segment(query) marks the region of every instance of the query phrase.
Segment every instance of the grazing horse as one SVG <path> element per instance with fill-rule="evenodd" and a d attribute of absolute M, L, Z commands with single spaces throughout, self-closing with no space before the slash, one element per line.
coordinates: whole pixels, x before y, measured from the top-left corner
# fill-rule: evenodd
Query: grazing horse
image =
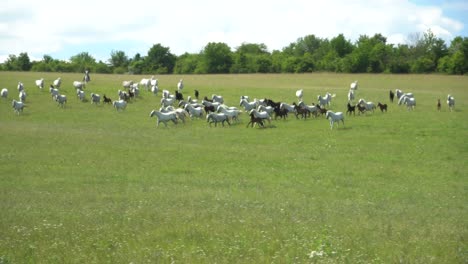
<path fill-rule="evenodd" d="M 342 121 L 344 127 L 344 116 L 342 112 L 336 112 L 336 113 L 329 110 L 326 114 L 326 118 L 330 120 L 330 126 L 332 130 L 335 122 L 337 122 L 337 126 L 339 123 L 339 121 Z"/>
<path fill-rule="evenodd" d="M 262 127 L 264 127 L 263 119 L 261 118 L 255 117 L 255 116 L 252 112 L 250 115 L 251 118 L 249 122 L 246 127 L 248 128 L 250 124 L 252 128 L 255 124 L 259 124 Z"/>
<path fill-rule="evenodd" d="M 350 113 L 349 114 L 350 116 L 352 112 L 355 117 L 355 113 L 356 105 L 352 106 L 351 105 L 348 101 L 347 108 L 347 110 L 346 114 Z"/>
<path fill-rule="evenodd" d="M 387 112 L 387 104 L 381 104 L 379 101 L 378 103 L 378 107 L 380 108 L 381 112 L 385 112 L 383 111 Z"/>
<path fill-rule="evenodd" d="M 168 121 L 172 121 L 175 124 L 177 124 L 177 114 L 174 112 L 172 112 L 164 113 L 154 110 L 150 113 L 150 117 L 157 116 L 157 127 L 159 127 L 159 123 L 163 122 L 166 127 L 167 127 L 167 123 Z"/>
<path fill-rule="evenodd" d="M 393 103 L 395 95 L 395 94 L 391 89 L 389 92 L 389 97 L 391 102 Z"/>
<path fill-rule="evenodd" d="M 208 115 L 207 113 L 206 119 L 210 126 L 211 128 L 211 123 L 215 123 L 215 127 L 216 127 L 218 122 L 221 122 L 223 127 L 224 127 L 224 122 L 227 122 L 229 126 L 230 124 L 228 116 L 223 113 L 209 113 Z"/>

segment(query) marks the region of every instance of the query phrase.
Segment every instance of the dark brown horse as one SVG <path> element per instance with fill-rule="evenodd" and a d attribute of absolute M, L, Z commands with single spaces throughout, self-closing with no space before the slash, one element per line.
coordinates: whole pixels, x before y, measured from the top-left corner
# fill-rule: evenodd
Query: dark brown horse
<path fill-rule="evenodd" d="M 383 111 L 387 112 L 387 104 L 381 104 L 379 101 L 378 103 L 378 107 L 380 108 L 381 112 L 385 112 Z"/>
<path fill-rule="evenodd" d="M 264 127 L 263 119 L 261 118 L 255 117 L 255 116 L 252 112 L 250 115 L 251 120 L 250 118 L 250 120 L 246 127 L 248 128 L 250 124 L 252 128 L 255 124 L 259 124 L 262 127 Z"/>
<path fill-rule="evenodd" d="M 365 113 L 366 109 L 366 107 L 359 104 L 357 105 L 356 105 L 358 109 L 358 114 Z"/>
<path fill-rule="evenodd" d="M 301 118 L 306 119 L 309 115 L 310 117 L 310 111 L 307 109 L 303 107 L 299 106 L 294 102 L 293 101 L 293 105 L 295 110 L 295 115 L 298 120 L 298 116 L 301 115 Z"/>

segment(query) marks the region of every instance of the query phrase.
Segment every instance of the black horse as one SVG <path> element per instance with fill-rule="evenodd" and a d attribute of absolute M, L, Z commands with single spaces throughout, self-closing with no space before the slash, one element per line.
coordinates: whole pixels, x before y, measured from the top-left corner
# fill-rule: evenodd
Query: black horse
<path fill-rule="evenodd" d="M 274 107 L 274 110 L 273 110 L 275 114 L 275 120 L 279 117 L 285 119 L 288 115 L 288 111 L 286 109 L 282 109 L 279 107 Z"/>
<path fill-rule="evenodd" d="M 395 94 L 394 93 L 391 89 L 389 92 L 389 97 L 391 102 L 393 103 Z"/>
<path fill-rule="evenodd" d="M 352 106 L 351 105 L 348 101 L 347 107 L 347 111 L 346 114 L 350 113 L 349 114 L 350 116 L 352 112 L 354 116 L 355 114 L 356 105 Z"/>
<path fill-rule="evenodd" d="M 111 98 L 106 97 L 106 95 L 103 95 L 103 102 L 106 103 L 111 104 L 112 102 Z"/>

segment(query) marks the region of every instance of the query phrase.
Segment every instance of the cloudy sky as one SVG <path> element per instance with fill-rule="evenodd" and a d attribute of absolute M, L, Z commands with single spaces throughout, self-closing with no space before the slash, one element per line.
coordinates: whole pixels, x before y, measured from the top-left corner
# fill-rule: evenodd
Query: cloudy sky
<path fill-rule="evenodd" d="M 10 54 L 18 55 L 22 52 L 27 52 L 31 60 L 41 60 L 46 53 L 56 59 L 67 60 L 72 56 L 85 51 L 98 60 L 107 61 L 112 51 L 124 51 L 130 58 L 139 53 L 144 56 L 153 45 L 158 43 L 169 48 L 171 53 L 180 55 L 186 52 L 197 53 L 209 42 L 224 42 L 234 49 L 243 43 L 264 43 L 270 51 L 280 50 L 301 37 L 313 34 L 318 37 L 331 39 L 341 33 L 348 39 L 354 42 L 360 35 L 380 33 L 386 37 L 389 43 L 405 43 L 409 35 L 418 32 L 423 33 L 429 29 L 448 44 L 456 36 L 468 36 L 468 0 L 328 0 L 324 1 L 302 0 L 161 0 L 116 0 L 112 1 L 92 0 L 67 1 L 61 0 L 16 0 L 2 2 L 0 10 L 0 62 L 4 61 Z"/>

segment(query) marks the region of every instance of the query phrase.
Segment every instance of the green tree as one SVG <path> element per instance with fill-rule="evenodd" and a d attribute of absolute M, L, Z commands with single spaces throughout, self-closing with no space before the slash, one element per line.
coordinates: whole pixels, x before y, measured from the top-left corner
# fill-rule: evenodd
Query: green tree
<path fill-rule="evenodd" d="M 24 52 L 19 54 L 17 63 L 18 63 L 19 70 L 24 71 L 28 71 L 31 69 L 32 65 L 32 64 L 28 55 L 26 52 Z"/>
<path fill-rule="evenodd" d="M 232 55 L 232 60 L 233 62 L 229 72 L 234 73 L 248 73 L 265 72 L 269 72 L 271 65 L 269 65 L 270 60 L 267 58 L 270 55 L 265 44 L 242 43 L 244 44 L 240 45 Z"/>
<path fill-rule="evenodd" d="M 7 71 L 18 71 L 20 70 L 18 66 L 18 59 L 16 55 L 12 54 L 10 54 L 6 60 L 4 64 L 4 69 Z"/>
<path fill-rule="evenodd" d="M 353 45 L 350 41 L 346 40 L 343 34 L 339 34 L 337 37 L 333 38 L 330 42 L 331 48 L 335 50 L 337 55 L 342 58 L 353 51 Z"/>
<path fill-rule="evenodd" d="M 129 64 L 129 59 L 127 55 L 126 55 L 124 51 L 112 51 L 110 55 L 111 55 L 111 59 L 110 57 L 109 62 L 112 65 L 110 66 L 117 68 L 117 67 L 121 67 L 126 68 Z"/>
<path fill-rule="evenodd" d="M 88 52 L 82 52 L 78 54 L 71 57 L 70 60 L 74 72 L 83 72 L 87 69 L 94 68 L 96 61 Z"/>
<path fill-rule="evenodd" d="M 178 57 L 177 57 L 174 69 L 174 73 L 177 74 L 188 74 L 195 73 L 198 64 L 200 59 L 198 54 L 193 54 L 185 53 Z"/>
<path fill-rule="evenodd" d="M 173 73 L 174 68 L 176 60 L 176 56 L 170 52 L 170 49 L 159 44 L 154 44 L 150 49 L 147 56 L 144 59 L 144 69 L 143 69 L 145 73 L 156 73 L 160 74 Z"/>
<path fill-rule="evenodd" d="M 201 53 L 201 62 L 197 68 L 197 72 L 202 73 L 229 73 L 231 66 L 233 62 L 231 49 L 227 44 L 223 43 L 219 43 L 209 42 L 205 47 Z"/>

